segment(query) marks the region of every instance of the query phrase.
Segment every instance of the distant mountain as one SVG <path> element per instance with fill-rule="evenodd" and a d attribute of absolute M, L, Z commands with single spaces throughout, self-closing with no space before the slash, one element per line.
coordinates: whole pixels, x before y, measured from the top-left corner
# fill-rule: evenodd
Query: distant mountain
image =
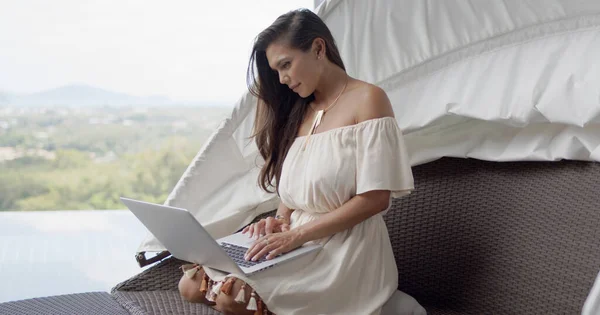
<path fill-rule="evenodd" d="M 8 92 L 1 89 L 0 90 L 0 106 L 4 106 L 9 104 L 11 99 L 15 96 L 13 94 Z"/>
<path fill-rule="evenodd" d="M 9 95 L 0 91 L 0 106 L 7 105 L 9 104 Z"/>
<path fill-rule="evenodd" d="M 146 105 L 169 105 L 176 104 L 167 97 L 163 96 L 154 96 L 140 97 L 106 90 L 86 85 L 69 85 L 53 89 L 35 93 L 23 95 L 4 95 L 0 92 L 0 105 L 27 106 L 44 106 L 48 107 L 53 106 L 75 106 L 79 107 L 96 106 L 102 106 L 106 105 L 111 106 Z"/>

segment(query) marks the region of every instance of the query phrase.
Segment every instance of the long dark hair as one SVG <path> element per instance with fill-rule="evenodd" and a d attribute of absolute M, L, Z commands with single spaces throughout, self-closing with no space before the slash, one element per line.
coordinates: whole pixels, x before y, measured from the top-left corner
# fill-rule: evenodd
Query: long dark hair
<path fill-rule="evenodd" d="M 253 135 L 249 138 L 254 137 L 260 153 L 265 163 L 260 172 L 258 183 L 264 191 L 272 193 L 267 187 L 274 187 L 279 196 L 279 183 L 284 159 L 296 136 L 305 115 L 309 103 L 314 100 L 314 95 L 302 98 L 291 90 L 285 85 L 280 83 L 278 73 L 270 68 L 266 55 L 266 48 L 274 42 L 285 43 L 288 47 L 306 52 L 311 49 L 313 42 L 316 38 L 322 38 L 326 45 L 326 57 L 336 65 L 345 70 L 343 63 L 331 32 L 322 20 L 315 14 L 307 9 L 298 9 L 279 16 L 273 23 L 256 37 L 252 51 L 247 71 L 247 83 L 249 91 L 258 98 Z M 272 179 L 276 181 L 275 186 Z"/>

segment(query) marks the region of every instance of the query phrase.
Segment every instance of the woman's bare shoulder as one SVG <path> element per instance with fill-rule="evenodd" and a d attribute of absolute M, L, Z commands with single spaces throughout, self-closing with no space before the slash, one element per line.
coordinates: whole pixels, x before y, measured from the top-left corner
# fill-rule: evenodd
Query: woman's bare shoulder
<path fill-rule="evenodd" d="M 377 86 L 360 80 L 354 79 L 353 86 L 351 92 L 353 94 L 351 98 L 354 104 L 355 122 L 359 123 L 366 120 L 390 116 L 391 117 L 395 117 L 392 105 L 385 91 L 381 88 Z"/>

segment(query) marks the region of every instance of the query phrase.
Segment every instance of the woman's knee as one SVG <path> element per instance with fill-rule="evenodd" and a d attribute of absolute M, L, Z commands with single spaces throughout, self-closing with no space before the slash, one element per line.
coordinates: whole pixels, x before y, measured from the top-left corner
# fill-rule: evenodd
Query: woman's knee
<path fill-rule="evenodd" d="M 241 296 L 237 297 L 242 289 L 243 284 L 244 285 L 243 281 L 236 279 L 231 288 L 230 294 L 219 294 L 216 299 L 216 304 L 214 308 L 220 311 L 227 315 L 252 315 L 256 312 L 253 310 L 248 310 L 247 307 L 251 297 L 252 288 L 246 284 L 244 290 Z"/>
<path fill-rule="evenodd" d="M 195 272 L 185 274 L 185 267 L 184 273 L 179 282 L 178 287 L 181 297 L 189 302 L 202 303 L 207 304 L 226 314 L 239 315 L 254 315 L 256 309 L 261 310 L 266 307 L 250 286 L 246 284 L 241 280 L 232 277 L 224 282 L 219 282 L 219 286 L 215 287 L 216 284 L 211 281 L 209 286 L 208 279 L 201 267 Z M 247 309 L 250 302 L 255 308 Z M 211 298 L 207 300 L 207 294 L 211 294 Z M 206 280 L 207 284 L 202 282 Z"/>
<path fill-rule="evenodd" d="M 179 291 L 181 296 L 187 301 L 192 302 L 201 302 L 201 293 L 199 290 L 199 284 L 193 279 L 188 278 L 184 275 L 180 280 L 178 286 Z"/>
<path fill-rule="evenodd" d="M 184 274 L 181 278 L 179 282 L 178 287 L 180 294 L 182 298 L 189 302 L 195 303 L 214 304 L 205 299 L 205 295 L 200 291 L 202 280 L 204 276 L 204 271 L 200 268 L 194 275 L 193 277 Z"/>

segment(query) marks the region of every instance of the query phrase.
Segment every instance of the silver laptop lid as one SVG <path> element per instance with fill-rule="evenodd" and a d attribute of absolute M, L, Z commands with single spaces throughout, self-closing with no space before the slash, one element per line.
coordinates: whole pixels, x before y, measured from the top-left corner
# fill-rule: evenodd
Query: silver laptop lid
<path fill-rule="evenodd" d="M 191 213 L 184 209 L 154 204 L 122 197 L 121 200 L 174 257 L 182 260 L 200 264 L 220 270 L 232 273 L 237 272 L 243 272 L 240 268 L 223 250 L 219 245 L 193 216 Z"/>

